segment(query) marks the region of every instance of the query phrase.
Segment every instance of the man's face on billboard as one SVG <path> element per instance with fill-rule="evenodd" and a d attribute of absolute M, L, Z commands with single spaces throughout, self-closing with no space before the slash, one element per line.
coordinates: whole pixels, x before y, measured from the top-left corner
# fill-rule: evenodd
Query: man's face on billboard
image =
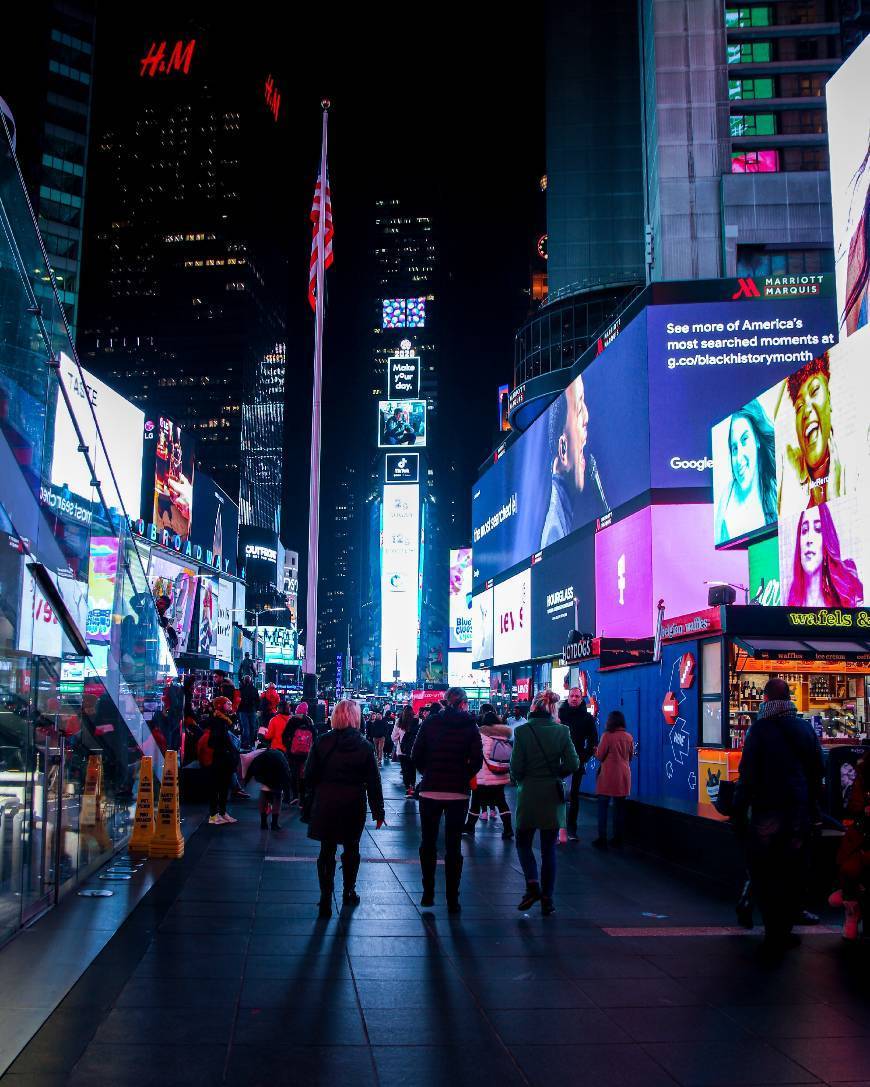
<path fill-rule="evenodd" d="M 795 402 L 796 435 L 807 466 L 811 473 L 827 462 L 831 427 L 831 405 L 828 381 L 823 373 L 814 373 L 802 384 Z"/>
<path fill-rule="evenodd" d="M 586 464 L 584 449 L 587 441 L 587 431 L 589 418 L 582 376 L 578 376 L 565 392 L 567 400 L 567 417 L 564 436 L 565 448 L 564 458 L 568 472 L 577 490 L 584 489 Z"/>

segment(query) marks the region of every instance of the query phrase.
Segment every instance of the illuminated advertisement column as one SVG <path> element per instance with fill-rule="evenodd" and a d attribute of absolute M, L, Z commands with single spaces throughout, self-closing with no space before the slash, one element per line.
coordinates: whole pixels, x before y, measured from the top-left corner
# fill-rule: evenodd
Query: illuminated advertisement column
<path fill-rule="evenodd" d="M 419 484 L 387 484 L 383 488 L 381 534 L 381 682 L 390 683 L 396 679 L 404 683 L 416 683 L 420 620 L 419 571 L 420 563 L 420 503 Z"/>

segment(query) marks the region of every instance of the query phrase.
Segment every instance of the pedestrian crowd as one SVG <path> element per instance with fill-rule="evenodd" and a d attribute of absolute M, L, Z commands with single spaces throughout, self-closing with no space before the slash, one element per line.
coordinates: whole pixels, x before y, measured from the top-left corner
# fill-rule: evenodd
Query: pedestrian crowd
<path fill-rule="evenodd" d="M 600 850 L 623 847 L 635 744 L 622 711 L 610 711 L 601 737 L 581 689 L 573 687 L 564 701 L 550 689 L 537 694 L 526 716 L 519 705 L 503 716 L 487 703 L 471 714 L 465 690 L 455 687 L 417 712 L 409 703 L 397 713 L 388 705 L 373 706 L 363 720 L 358 701 L 341 700 L 319 729 L 304 700 L 292 707 L 271 683 L 260 692 L 243 664 L 237 690 L 226 673 L 215 673 L 210 698 L 201 697 L 194 713 L 189 682 L 185 687 L 181 745 L 183 765 L 197 763 L 207 773 L 211 825 L 237 822 L 227 809 L 229 797 L 248 798 L 247 784 L 258 782 L 261 829 L 279 831 L 282 806 L 297 807 L 311 839 L 319 842 L 320 917 L 331 916 L 338 846 L 342 846 L 342 902 L 349 907 L 359 902 L 356 883 L 367 808 L 379 829 L 386 819 L 380 770 L 393 762 L 399 765 L 405 798 L 417 802 L 420 828 L 421 907 L 434 906 L 439 833 L 443 821 L 445 887 L 448 913 L 459 914 L 463 863 L 462 838 L 473 839 L 483 821 L 500 822 L 503 840 L 514 844 L 526 886 L 517 908 L 526 912 L 539 902 L 543 916 L 554 914 L 558 845 L 577 840 L 581 785 L 588 768 L 594 768 L 598 834 L 590 844 Z M 819 820 L 823 774 L 821 748 L 812 727 L 798 715 L 784 680 L 772 679 L 765 688 L 757 720 L 747 734 L 738 780 L 732 791 L 721 789 L 722 805 L 745 847 L 749 879 L 738 911 L 759 907 L 765 931 L 765 947 L 779 954 L 799 942 L 792 932 L 796 921 L 814 917 L 803 907 L 813 832 Z M 859 766 L 849 804 L 852 819 L 838 853 L 838 884 L 829 903 L 844 910 L 844 937 L 857 938 L 869 866 L 870 780 L 866 756 Z M 173 723 L 155 715 L 155 729 L 173 733 Z M 505 789 L 516 787 L 513 811 Z"/>

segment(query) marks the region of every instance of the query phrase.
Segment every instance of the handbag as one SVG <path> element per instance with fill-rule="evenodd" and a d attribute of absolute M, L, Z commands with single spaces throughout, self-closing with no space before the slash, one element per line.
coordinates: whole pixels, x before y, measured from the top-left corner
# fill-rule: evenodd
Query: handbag
<path fill-rule="evenodd" d="M 300 806 L 300 822 L 304 824 L 310 823 L 314 800 L 315 800 L 317 784 L 306 790 Z M 335 740 L 332 747 L 323 759 L 321 767 L 321 775 L 323 774 L 330 758 L 337 746 L 338 741 Z"/>
<path fill-rule="evenodd" d="M 559 804 L 565 804 L 568 798 L 566 792 L 564 782 L 559 775 L 554 772 L 547 755 L 533 727 L 529 724 L 529 729 L 535 740 L 543 756 L 549 772 L 556 778 L 556 790 Z"/>

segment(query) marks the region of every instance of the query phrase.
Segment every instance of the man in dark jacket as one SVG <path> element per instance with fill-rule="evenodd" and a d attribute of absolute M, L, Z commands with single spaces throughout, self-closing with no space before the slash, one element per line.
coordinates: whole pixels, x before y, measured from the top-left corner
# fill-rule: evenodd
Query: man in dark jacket
<path fill-rule="evenodd" d="M 243 673 L 239 691 L 240 697 L 238 715 L 241 734 L 242 750 L 248 750 L 253 746 L 257 725 L 257 710 L 260 696 L 251 676 Z"/>
<path fill-rule="evenodd" d="M 373 711 L 369 717 L 366 729 L 366 736 L 374 748 L 378 766 L 382 765 L 386 739 L 392 730 L 392 726 L 380 711 Z"/>
<path fill-rule="evenodd" d="M 452 687 L 447 691 L 445 708 L 422 723 L 412 750 L 412 759 L 423 776 L 418 789 L 422 837 L 420 855 L 423 887 L 422 906 L 434 906 L 434 887 L 437 862 L 437 843 L 442 813 L 445 819 L 445 870 L 448 913 L 459 913 L 459 890 L 462 870 L 461 837 L 466 817 L 471 780 L 483 765 L 482 743 L 476 724 L 468 712 L 467 694 L 462 688 Z"/>
<path fill-rule="evenodd" d="M 772 678 L 765 686 L 756 721 L 747 732 L 734 799 L 736 822 L 748 825 L 748 853 L 753 892 L 758 901 L 765 927 L 765 947 L 776 954 L 798 943 L 791 930 L 800 909 L 811 828 L 816 821 L 822 789 L 823 769 L 821 746 L 811 726 L 798 716 L 786 681 Z"/>
<path fill-rule="evenodd" d="M 579 791 L 585 771 L 586 764 L 596 750 L 598 737 L 594 719 L 589 712 L 579 687 L 574 687 L 569 692 L 568 699 L 559 706 L 558 720 L 569 728 L 573 744 L 580 760 L 580 768 L 572 775 L 567 816 L 567 827 L 569 838 L 576 841 L 579 810 Z"/>

